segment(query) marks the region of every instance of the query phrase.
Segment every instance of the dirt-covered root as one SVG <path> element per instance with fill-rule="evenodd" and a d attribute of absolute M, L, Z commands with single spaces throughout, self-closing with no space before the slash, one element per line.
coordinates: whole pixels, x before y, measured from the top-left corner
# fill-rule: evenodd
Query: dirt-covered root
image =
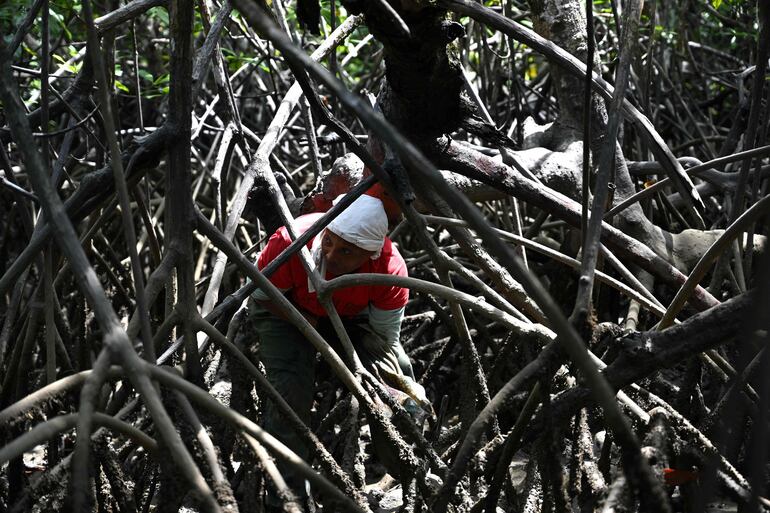
<path fill-rule="evenodd" d="M 675 234 L 659 229 L 661 238 L 655 238 L 656 245 L 649 244 L 651 248 L 659 255 L 667 260 L 684 273 L 689 273 L 705 253 L 723 234 L 725 230 L 707 230 L 687 229 Z M 753 250 L 758 251 L 764 246 L 765 236 L 755 237 Z M 662 238 L 665 244 L 659 244 Z"/>
<path fill-rule="evenodd" d="M 583 144 L 575 131 L 557 124 L 537 125 L 529 118 L 525 124 L 524 150 L 513 152 L 515 158 L 547 186 L 576 201 L 580 201 L 582 184 L 582 162 Z M 665 259 L 683 273 L 689 273 L 704 254 L 722 234 L 724 230 L 703 230 L 687 228 L 677 233 L 670 232 L 653 223 L 644 213 L 637 202 L 621 212 L 611 221 L 614 225 L 651 248 L 657 255 Z M 619 159 L 613 185 L 615 189 L 613 202 L 616 206 L 636 191 L 624 162 Z M 761 251 L 766 243 L 765 236 L 754 236 L 752 251 Z M 745 240 L 741 243 L 744 250 L 748 249 Z"/>

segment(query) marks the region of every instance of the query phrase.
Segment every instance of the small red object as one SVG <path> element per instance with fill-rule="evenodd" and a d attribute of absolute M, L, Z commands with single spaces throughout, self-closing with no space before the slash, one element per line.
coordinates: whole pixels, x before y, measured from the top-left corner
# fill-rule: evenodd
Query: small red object
<path fill-rule="evenodd" d="M 670 486 L 677 486 L 698 480 L 698 471 L 667 468 L 663 468 L 663 477 L 666 484 Z"/>

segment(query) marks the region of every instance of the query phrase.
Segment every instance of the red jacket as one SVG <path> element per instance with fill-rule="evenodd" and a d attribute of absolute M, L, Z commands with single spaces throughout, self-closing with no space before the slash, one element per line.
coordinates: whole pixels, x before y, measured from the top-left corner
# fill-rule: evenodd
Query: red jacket
<path fill-rule="evenodd" d="M 408 289 L 396 286 L 357 286 L 334 291 L 332 295 L 333 304 L 341 317 L 348 317 L 361 313 L 369 304 L 381 310 L 393 310 L 402 308 L 406 305 L 409 295 Z M 317 293 L 308 291 L 308 279 L 298 254 L 294 254 L 287 262 L 282 265 L 271 275 L 270 280 L 275 286 L 283 290 L 289 290 L 289 297 L 297 305 L 316 316 L 327 316 L 317 298 Z M 401 276 L 407 276 L 406 263 L 390 239 L 386 236 L 380 257 L 374 260 L 369 260 L 355 272 L 386 274 Z M 266 246 L 257 257 L 257 266 L 261 270 L 291 244 L 291 239 L 286 228 L 281 226 L 270 238 Z M 316 213 L 298 217 L 294 222 L 298 233 L 302 233 L 324 214 Z M 312 240 L 308 245 L 309 250 L 312 244 Z"/>

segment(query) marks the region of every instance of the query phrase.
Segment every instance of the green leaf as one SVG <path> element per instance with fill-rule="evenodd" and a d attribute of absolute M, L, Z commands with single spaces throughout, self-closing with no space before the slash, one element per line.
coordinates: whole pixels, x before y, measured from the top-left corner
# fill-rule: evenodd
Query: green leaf
<path fill-rule="evenodd" d="M 120 90 L 127 93 L 130 93 L 130 91 L 127 86 L 126 86 L 121 82 L 117 80 L 115 82 L 115 87 Z"/>
<path fill-rule="evenodd" d="M 153 85 L 159 85 L 164 84 L 169 82 L 170 78 L 169 74 L 167 73 L 162 75 L 153 81 Z"/>
<path fill-rule="evenodd" d="M 150 17 L 159 20 L 162 24 L 169 25 L 169 18 L 168 13 L 166 9 L 161 7 L 153 7 L 146 12 Z"/>

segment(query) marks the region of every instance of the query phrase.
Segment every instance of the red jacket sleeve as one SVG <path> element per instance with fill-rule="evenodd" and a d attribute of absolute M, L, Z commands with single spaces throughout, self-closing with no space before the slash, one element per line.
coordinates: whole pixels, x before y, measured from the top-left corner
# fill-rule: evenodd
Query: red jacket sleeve
<path fill-rule="evenodd" d="M 266 246 L 259 254 L 257 258 L 257 267 L 261 270 L 277 257 L 280 253 L 290 245 L 290 240 L 286 231 L 285 227 L 281 227 L 270 237 Z M 276 270 L 270 277 L 270 281 L 277 287 L 283 290 L 289 289 L 293 287 L 293 282 L 290 269 L 289 260 Z"/>

